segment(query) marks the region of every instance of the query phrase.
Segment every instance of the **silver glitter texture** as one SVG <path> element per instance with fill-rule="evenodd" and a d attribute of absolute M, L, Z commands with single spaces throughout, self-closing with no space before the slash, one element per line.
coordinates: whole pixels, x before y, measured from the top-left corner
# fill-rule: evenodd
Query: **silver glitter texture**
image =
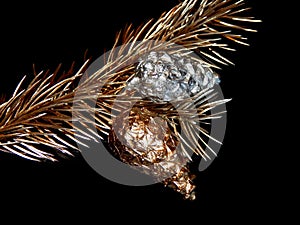
<path fill-rule="evenodd" d="M 211 88 L 220 82 L 218 75 L 213 72 L 209 67 L 189 57 L 178 54 L 169 54 L 163 51 L 157 52 L 153 51 L 139 59 L 139 63 L 136 68 L 136 75 L 128 84 L 128 90 L 136 90 L 144 97 L 149 98 L 155 101 L 158 100 L 167 101 L 182 100 L 198 93 L 204 89 Z"/>

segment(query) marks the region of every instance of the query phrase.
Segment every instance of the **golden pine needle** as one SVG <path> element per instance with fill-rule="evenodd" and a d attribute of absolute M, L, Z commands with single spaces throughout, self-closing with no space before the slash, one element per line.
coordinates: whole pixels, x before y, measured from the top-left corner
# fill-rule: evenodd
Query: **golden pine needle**
<path fill-rule="evenodd" d="M 78 150 L 74 143 L 87 146 L 73 136 L 77 128 L 72 122 L 72 107 L 75 92 L 84 99 L 88 99 L 92 96 L 98 96 L 97 105 L 97 111 L 93 122 L 86 118 L 82 118 L 82 124 L 94 122 L 101 135 L 92 132 L 88 133 L 82 130 L 76 136 L 93 141 L 104 138 L 110 128 L 111 120 L 110 110 L 117 96 L 123 89 L 134 74 L 134 65 L 129 63 L 137 60 L 140 55 L 152 50 L 157 51 L 167 48 L 172 49 L 174 44 L 182 46 L 188 50 L 185 55 L 196 51 L 209 66 L 219 68 L 219 64 L 233 64 L 230 60 L 221 55 L 222 50 L 234 50 L 229 43 L 247 44 L 243 36 L 234 32 L 244 31 L 251 32 L 256 31 L 247 27 L 249 22 L 261 22 L 246 15 L 249 8 L 245 7 L 243 0 L 238 1 L 232 0 L 185 0 L 163 14 L 156 20 L 152 19 L 135 29 L 130 25 L 118 33 L 113 47 L 124 45 L 118 50 L 112 50 L 106 60 L 105 66 L 84 80 L 80 86 L 76 86 L 78 80 L 81 79 L 88 62 L 83 65 L 76 73 L 68 73 L 60 77 L 57 69 L 51 76 L 45 72 L 38 73 L 26 89 L 21 89 L 25 76 L 21 81 L 10 98 L 6 102 L 2 96 L 0 100 L 0 151 L 11 153 L 32 160 L 57 160 L 59 153 L 70 155 Z M 174 120 L 181 120 L 187 132 L 197 130 L 202 134 L 216 141 L 213 137 L 210 137 L 202 127 L 196 126 L 190 118 L 194 112 L 189 112 L 189 104 L 196 104 L 200 122 L 218 117 L 220 115 L 208 115 L 207 112 L 218 105 L 226 103 L 228 99 L 211 103 L 204 103 L 203 96 L 208 96 L 211 92 L 207 90 L 185 102 L 178 102 L 180 113 L 187 116 L 179 118 L 175 112 L 167 105 L 156 105 L 155 109 L 158 115 L 167 118 L 172 128 Z M 188 143 L 182 145 L 183 152 L 190 148 L 205 158 L 209 158 L 208 154 L 204 151 L 202 146 L 194 141 L 192 144 Z M 143 101 L 144 106 L 151 106 L 151 102 Z M 103 85 L 102 89 L 98 90 L 94 84 Z M 96 110 L 82 105 L 89 112 Z M 200 139 L 203 145 L 208 147 L 204 140 Z M 192 136 L 193 141 L 200 137 Z M 86 104 L 81 101 L 77 104 Z M 174 51 L 182 51 L 175 48 Z"/>

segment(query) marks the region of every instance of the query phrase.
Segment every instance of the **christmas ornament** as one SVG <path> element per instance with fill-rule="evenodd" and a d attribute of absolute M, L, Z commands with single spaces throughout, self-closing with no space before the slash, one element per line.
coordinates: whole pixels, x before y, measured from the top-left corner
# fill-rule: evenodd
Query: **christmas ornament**
<path fill-rule="evenodd" d="M 0 151 L 17 155 L 29 160 L 42 161 L 56 161 L 63 157 L 70 156 L 79 151 L 79 146 L 88 146 L 83 140 L 94 142 L 105 141 L 112 155 L 122 162 L 136 167 L 141 172 L 149 175 L 183 195 L 187 199 L 195 199 L 193 179 L 195 175 L 191 173 L 189 166 L 191 162 L 190 151 L 208 161 L 214 152 L 207 143 L 206 138 L 215 140 L 204 127 L 212 120 L 220 118 L 224 112 L 210 114 L 212 109 L 229 101 L 225 99 L 214 101 L 214 87 L 221 82 L 217 72 L 221 66 L 231 64 L 230 60 L 221 55 L 222 51 L 233 50 L 231 43 L 247 45 L 245 37 L 234 32 L 256 31 L 248 28 L 248 23 L 260 21 L 246 15 L 249 9 L 242 0 L 186 0 L 179 3 L 156 20 L 152 19 L 134 30 L 130 24 L 117 34 L 115 44 L 105 60 L 105 65 L 92 74 L 85 74 L 90 62 L 86 61 L 77 72 L 70 71 L 60 75 L 57 70 L 52 74 L 42 72 L 36 75 L 27 87 L 23 87 L 24 77 L 9 99 L 0 99 Z M 97 99 L 93 108 L 87 103 L 92 98 Z M 88 124 L 96 127 L 97 133 L 87 128 Z M 87 113 L 93 117 L 85 117 L 82 111 Z M 77 119 L 76 123 L 72 120 L 75 114 Z M 182 130 L 186 135 L 181 135 Z"/>

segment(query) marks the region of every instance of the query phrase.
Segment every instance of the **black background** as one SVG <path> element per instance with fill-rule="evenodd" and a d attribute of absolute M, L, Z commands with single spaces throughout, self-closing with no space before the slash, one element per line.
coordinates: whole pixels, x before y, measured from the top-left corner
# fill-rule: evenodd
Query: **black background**
<path fill-rule="evenodd" d="M 248 34 L 250 47 L 237 46 L 237 51 L 231 54 L 231 60 L 235 62 L 235 66 L 226 67 L 220 72 L 222 79 L 221 87 L 226 98 L 234 99 L 227 104 L 228 114 L 228 122 L 226 136 L 218 157 L 206 171 L 199 173 L 196 180 L 198 196 L 195 202 L 185 201 L 175 192 L 158 184 L 144 187 L 125 186 L 110 182 L 96 173 L 84 160 L 80 155 L 72 159 L 56 163 L 47 163 L 43 164 L 24 160 L 12 155 L 0 153 L 0 218 L 6 216 L 11 220 L 19 219 L 60 221 L 60 216 L 69 220 L 85 219 L 99 223 L 108 218 L 112 223 L 116 220 L 144 222 L 175 221 L 182 218 L 187 222 L 194 219 L 200 223 L 203 219 L 214 221 L 220 219 L 224 222 L 231 221 L 243 223 L 250 220 L 255 222 L 262 216 L 267 219 L 274 213 L 269 214 L 267 209 L 275 205 L 281 197 L 276 184 L 284 182 L 275 160 L 280 144 L 277 138 L 276 125 L 279 121 L 273 120 L 271 110 L 275 107 L 277 92 L 273 88 L 280 84 L 278 77 L 281 71 L 282 60 L 278 57 L 284 34 L 279 30 L 283 17 L 278 16 L 278 10 L 285 10 L 272 1 L 248 0 L 254 15 L 264 23 L 254 25 L 258 33 Z M 87 48 L 90 56 L 96 58 L 112 46 L 116 32 L 132 21 L 136 26 L 153 17 L 157 18 L 161 13 L 176 4 L 176 0 L 168 1 L 157 0 L 137 2 L 129 0 L 117 2 L 113 1 L 101 2 L 72 2 L 65 5 L 51 1 L 38 3 L 11 4 L 1 11 L 7 11 L 7 15 L 1 14 L 1 66 L 0 93 L 10 96 L 23 75 L 32 76 L 32 63 L 36 65 L 37 70 L 53 69 L 62 62 L 66 70 L 74 60 L 80 65 L 83 61 L 83 55 Z M 115 216 L 109 216 L 109 211 Z M 285 41 L 285 45 L 291 44 Z"/>

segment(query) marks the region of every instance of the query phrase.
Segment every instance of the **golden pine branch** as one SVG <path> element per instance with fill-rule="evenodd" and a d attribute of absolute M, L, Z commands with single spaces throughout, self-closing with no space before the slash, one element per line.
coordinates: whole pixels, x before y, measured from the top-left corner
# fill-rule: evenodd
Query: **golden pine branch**
<path fill-rule="evenodd" d="M 117 34 L 114 46 L 105 59 L 104 66 L 93 74 L 85 75 L 88 62 L 87 60 L 77 72 L 59 75 L 58 70 L 52 74 L 42 72 L 36 75 L 27 87 L 23 87 L 24 77 L 20 82 L 13 94 L 9 99 L 0 98 L 0 151 L 17 155 L 27 159 L 39 161 L 48 160 L 56 161 L 63 155 L 70 156 L 79 151 L 78 145 L 85 145 L 77 137 L 91 141 L 106 140 L 117 140 L 114 135 L 110 136 L 112 129 L 112 125 L 116 120 L 110 111 L 117 101 L 117 111 L 121 112 L 126 111 L 126 106 L 132 102 L 137 102 L 129 120 L 139 123 L 138 118 L 146 118 L 143 126 L 148 126 L 152 124 L 145 121 L 151 121 L 155 124 L 154 117 L 162 118 L 168 125 L 168 140 L 174 144 L 180 142 L 180 151 L 185 152 L 191 150 L 205 159 L 210 159 L 209 153 L 205 151 L 207 147 L 214 155 L 214 150 L 210 148 L 203 137 L 207 137 L 217 142 L 201 125 L 222 116 L 222 112 L 210 114 L 211 109 L 230 101 L 226 99 L 207 103 L 207 100 L 215 97 L 211 90 L 207 89 L 190 98 L 176 102 L 176 111 L 172 105 L 165 102 L 156 102 L 134 97 L 134 93 L 122 99 L 123 91 L 129 81 L 135 76 L 136 68 L 136 63 L 141 56 L 152 51 L 163 51 L 167 49 L 169 53 L 178 53 L 190 56 L 195 53 L 201 58 L 201 62 L 210 68 L 216 68 L 233 63 L 221 54 L 225 51 L 234 51 L 233 43 L 247 45 L 246 39 L 242 34 L 256 31 L 247 27 L 249 23 L 261 21 L 247 15 L 249 8 L 244 5 L 244 0 L 184 0 L 168 11 L 163 13 L 157 20 L 152 19 L 135 29 L 131 24 Z M 172 186 L 188 198 L 192 198 L 193 186 L 190 181 L 187 168 L 183 168 L 164 184 Z M 78 121 L 81 125 L 92 124 L 97 128 L 97 133 L 91 130 L 87 132 L 82 130 L 73 123 L 72 118 L 73 113 L 80 115 Z M 117 149 L 120 159 L 127 163 L 132 164 L 125 153 L 135 154 L 132 150 L 112 144 Z M 74 103 L 94 117 L 92 119 L 83 116 L 72 107 Z M 192 134 L 187 141 L 178 132 L 178 122 L 186 133 Z M 86 102 L 92 97 L 97 99 L 95 107 L 91 107 Z M 175 186 L 185 176 L 184 188 Z M 190 110 L 192 105 L 196 106 L 197 117 L 193 116 L 195 110 Z M 76 92 L 77 98 L 74 98 Z"/>

